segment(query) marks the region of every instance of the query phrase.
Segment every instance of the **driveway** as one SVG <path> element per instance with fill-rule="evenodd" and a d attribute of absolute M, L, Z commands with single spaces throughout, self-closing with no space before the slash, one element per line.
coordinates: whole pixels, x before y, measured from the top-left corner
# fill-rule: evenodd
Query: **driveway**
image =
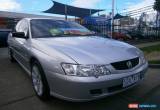
<path fill-rule="evenodd" d="M 45 102 L 42 101 L 37 98 L 32 88 L 31 84 L 31 80 L 23 69 L 16 63 L 11 63 L 7 55 L 7 49 L 5 48 L 1 48 L 0 51 L 0 110 L 128 110 L 128 104 L 131 103 L 136 103 L 143 104 L 141 103 L 150 104 L 155 104 L 158 106 L 152 110 L 160 110 L 160 69 L 149 69 L 146 75 L 146 77 L 144 81 L 139 85 L 124 92 L 98 100 L 89 102 L 81 103 L 76 103 L 64 101 L 53 97 L 49 101 Z M 147 110 L 149 109 L 144 109 Z"/>

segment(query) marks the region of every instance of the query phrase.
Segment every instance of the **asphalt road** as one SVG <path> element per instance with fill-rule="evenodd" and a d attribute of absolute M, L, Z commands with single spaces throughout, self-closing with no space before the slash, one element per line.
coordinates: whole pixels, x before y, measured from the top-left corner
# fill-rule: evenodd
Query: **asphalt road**
<path fill-rule="evenodd" d="M 98 100 L 89 102 L 81 103 L 76 103 L 64 101 L 53 97 L 49 101 L 45 102 L 44 102 L 37 98 L 32 88 L 31 84 L 31 80 L 24 70 L 16 63 L 11 63 L 7 55 L 7 49 L 5 48 L 1 48 L 0 51 L 0 110 L 130 110 L 128 109 L 128 105 L 129 103 L 148 104 L 153 104 L 157 105 L 157 107 L 152 109 L 155 110 L 160 110 L 160 69 L 149 69 L 146 75 L 146 77 L 144 81 L 138 85 L 124 92 Z M 150 108 L 146 109 L 140 109 L 142 110 L 153 110 Z"/>

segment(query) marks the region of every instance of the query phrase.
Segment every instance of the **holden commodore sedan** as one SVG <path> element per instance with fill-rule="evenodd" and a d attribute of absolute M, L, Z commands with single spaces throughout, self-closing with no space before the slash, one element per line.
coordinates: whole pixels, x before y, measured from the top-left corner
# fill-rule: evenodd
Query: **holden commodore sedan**
<path fill-rule="evenodd" d="M 95 34 L 84 27 L 74 22 L 65 21 L 61 20 L 57 20 L 46 18 L 25 18 L 18 22 L 15 28 L 15 31 L 10 34 L 8 39 L 10 60 L 12 61 L 17 61 L 31 77 L 34 89 L 37 96 L 41 99 L 46 99 L 50 96 L 52 96 L 71 101 L 87 101 L 97 99 L 111 95 L 128 89 L 134 86 L 143 80 L 148 67 L 148 63 L 145 59 L 143 53 L 137 48 L 126 43 L 107 38 L 102 37 Z"/>

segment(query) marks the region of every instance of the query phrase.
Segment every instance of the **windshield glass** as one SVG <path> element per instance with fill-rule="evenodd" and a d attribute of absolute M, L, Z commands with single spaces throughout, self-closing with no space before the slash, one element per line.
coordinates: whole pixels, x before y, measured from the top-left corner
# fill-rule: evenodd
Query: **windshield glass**
<path fill-rule="evenodd" d="M 33 38 L 37 38 L 54 37 L 58 37 L 67 36 L 71 37 L 72 36 L 77 36 L 75 35 L 80 36 L 90 35 L 93 33 L 86 28 L 78 24 L 78 23 L 66 21 L 60 20 L 44 19 L 34 19 L 32 20 L 31 21 L 31 30 L 32 36 Z"/>

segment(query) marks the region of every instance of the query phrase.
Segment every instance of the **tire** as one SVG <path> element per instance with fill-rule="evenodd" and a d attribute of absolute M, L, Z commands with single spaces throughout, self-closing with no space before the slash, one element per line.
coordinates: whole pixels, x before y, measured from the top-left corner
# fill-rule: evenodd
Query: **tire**
<path fill-rule="evenodd" d="M 16 62 L 15 58 L 13 56 L 13 52 L 10 48 L 9 51 L 9 56 L 10 60 L 12 63 Z"/>
<path fill-rule="evenodd" d="M 42 100 L 48 100 L 50 97 L 50 91 L 47 80 L 46 79 L 44 72 L 39 62 L 38 61 L 34 61 L 31 66 L 31 74 L 32 84 L 35 92 L 38 97 Z"/>

